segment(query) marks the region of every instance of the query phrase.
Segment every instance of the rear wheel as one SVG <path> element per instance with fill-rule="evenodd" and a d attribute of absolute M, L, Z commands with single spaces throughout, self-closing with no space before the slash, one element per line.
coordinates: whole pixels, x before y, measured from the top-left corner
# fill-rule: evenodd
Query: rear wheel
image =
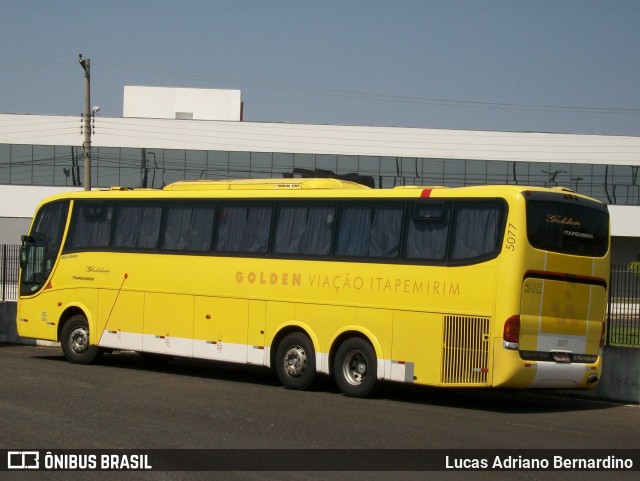
<path fill-rule="evenodd" d="M 340 389 L 345 395 L 353 397 L 365 397 L 369 395 L 374 391 L 378 384 L 377 375 L 377 358 L 374 350 L 370 343 L 361 338 L 354 337 L 345 341 L 339 348 L 336 354 L 334 362 L 334 376 L 337 384 Z"/>
<path fill-rule="evenodd" d="M 301 390 L 308 389 L 312 384 L 315 379 L 316 373 L 315 353 L 312 342 L 306 335 L 299 332 L 295 332 L 285 336 L 278 346 L 275 359 L 277 375 L 284 386 L 288 388 Z"/>
<path fill-rule="evenodd" d="M 98 346 L 90 346 L 89 337 L 89 329 L 87 319 L 82 315 L 75 315 L 66 321 L 62 329 L 60 342 L 62 349 L 67 360 L 73 363 L 84 364 L 89 364 L 99 359 L 102 353 Z"/>

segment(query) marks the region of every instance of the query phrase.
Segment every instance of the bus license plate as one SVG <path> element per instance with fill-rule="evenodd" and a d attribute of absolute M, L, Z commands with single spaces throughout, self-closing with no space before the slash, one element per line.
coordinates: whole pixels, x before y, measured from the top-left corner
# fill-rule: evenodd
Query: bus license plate
<path fill-rule="evenodd" d="M 570 363 L 571 359 L 569 353 L 556 352 L 552 352 L 552 357 L 556 362 L 565 363 Z"/>

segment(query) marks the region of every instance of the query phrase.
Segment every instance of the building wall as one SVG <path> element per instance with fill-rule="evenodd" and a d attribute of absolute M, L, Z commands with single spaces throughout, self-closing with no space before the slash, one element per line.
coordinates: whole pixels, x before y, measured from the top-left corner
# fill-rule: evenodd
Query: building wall
<path fill-rule="evenodd" d="M 78 188 L 68 187 L 0 185 L 0 244 L 8 244 L 15 245 L 20 244 L 20 237 L 28 232 L 33 215 L 39 203 L 46 197 L 59 193 L 74 190 L 81 190 Z"/>
<path fill-rule="evenodd" d="M 94 145 L 92 149 L 92 187 L 126 186 L 131 187 L 161 187 L 176 180 L 193 179 L 228 179 L 266 177 L 279 177 L 312 173 L 318 176 L 330 171 L 341 175 L 357 173 L 369 177 L 376 187 L 393 187 L 399 185 L 444 185 L 450 187 L 491 184 L 511 184 L 550 187 L 567 187 L 578 193 L 593 197 L 612 205 L 640 206 L 640 185 L 633 184 L 638 167 L 626 165 L 568 164 L 549 162 L 502 161 L 488 160 L 391 157 L 287 152 L 289 153 L 247 151 L 239 152 L 210 150 L 110 147 Z M 0 144 L 0 184 L 27 185 L 80 186 L 84 178 L 84 165 L 81 147 L 28 144 Z"/>
<path fill-rule="evenodd" d="M 640 165 L 640 137 L 592 135 L 470 131 L 389 127 L 344 126 L 248 122 L 206 121 L 187 122 L 179 120 L 140 118 L 112 118 L 97 116 L 95 120 L 95 133 L 92 138 L 94 146 L 101 147 L 213 150 L 217 151 L 279 153 L 387 157 L 484 160 L 576 164 Z M 80 117 L 0 114 L 0 144 L 23 144 L 81 146 L 83 139 L 80 129 Z"/>
<path fill-rule="evenodd" d="M 627 265 L 633 261 L 640 260 L 640 238 L 636 237 L 614 237 L 612 240 L 611 263 L 618 265 Z"/>
<path fill-rule="evenodd" d="M 124 86 L 123 117 L 159 118 L 164 119 L 215 120 L 232 121 L 240 121 L 242 112 L 241 91 L 237 90 L 154 87 L 138 86 Z"/>
<path fill-rule="evenodd" d="M 21 242 L 21 236 L 28 233 L 31 221 L 31 218 L 0 218 L 0 244 L 19 245 Z"/>
<path fill-rule="evenodd" d="M 339 174 L 356 173 L 373 177 L 378 188 L 406 184 L 455 186 L 494 183 L 510 183 L 569 187 L 580 193 L 595 197 L 610 205 L 615 262 L 636 257 L 634 239 L 640 238 L 640 186 L 637 175 L 640 169 L 640 137 L 591 135 L 469 131 L 384 127 L 348 126 L 137 118 L 112 118 L 96 117 L 92 154 L 92 185 L 103 187 L 115 185 L 157 187 L 182 179 L 215 178 L 280 177 L 302 170 L 329 170 Z M 26 219 L 32 217 L 36 202 L 47 194 L 48 185 L 71 189 L 83 179 L 81 152 L 82 138 L 77 117 L 0 114 L 0 186 L 10 194 L 0 193 L 0 217 Z"/>
<path fill-rule="evenodd" d="M 56 194 L 65 192 L 81 190 L 80 188 L 68 187 L 13 185 L 0 185 L 0 218 L 26 218 L 30 219 L 39 203 L 46 197 Z"/>

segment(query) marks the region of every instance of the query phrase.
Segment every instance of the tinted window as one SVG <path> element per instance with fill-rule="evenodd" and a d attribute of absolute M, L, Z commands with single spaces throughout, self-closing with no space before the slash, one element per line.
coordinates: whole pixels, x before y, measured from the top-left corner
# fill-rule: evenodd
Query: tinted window
<path fill-rule="evenodd" d="M 268 251 L 269 234 L 272 210 L 270 205 L 256 204 L 252 205 L 224 205 L 219 208 L 215 249 L 220 251 L 264 253 Z"/>
<path fill-rule="evenodd" d="M 167 250 L 188 251 L 206 251 L 210 249 L 211 245 L 211 240 L 215 215 L 215 209 L 214 205 L 178 203 L 179 204 L 173 204 L 167 208 L 164 236 L 162 248 Z"/>
<path fill-rule="evenodd" d="M 387 203 L 381 204 L 368 203 L 346 204 L 341 208 L 340 222 L 337 234 L 336 247 L 336 254 L 343 256 L 398 257 L 401 234 L 403 203 Z"/>
<path fill-rule="evenodd" d="M 118 208 L 115 226 L 114 243 L 114 247 L 152 249 L 158 247 L 162 209 L 160 205 L 146 204 L 124 204 Z"/>
<path fill-rule="evenodd" d="M 335 211 L 333 204 L 327 205 L 316 204 L 310 205 L 300 204 L 281 206 L 278 211 L 274 245 L 274 252 L 278 253 L 289 254 L 325 255 L 330 253 Z"/>
<path fill-rule="evenodd" d="M 447 243 L 449 231 L 449 209 L 447 205 L 442 202 L 434 202 L 432 203 L 419 203 L 415 205 L 414 214 L 409 220 L 407 231 L 406 252 L 405 257 L 413 259 L 438 260 L 444 260 L 446 257 Z"/>
<path fill-rule="evenodd" d="M 48 277 L 54 265 L 60 248 L 68 211 L 69 202 L 63 201 L 45 205 L 37 212 L 30 234 L 23 247 L 21 263 L 22 270 L 20 291 L 21 295 L 29 295 L 39 290 Z"/>
<path fill-rule="evenodd" d="M 609 215 L 605 206 L 591 202 L 580 204 L 575 201 L 564 202 L 560 201 L 531 199 L 527 201 L 527 231 L 530 244 L 534 247 L 544 250 L 576 255 L 601 257 L 605 255 L 608 249 L 609 239 Z"/>
<path fill-rule="evenodd" d="M 63 202 L 55 202 L 44 206 L 39 210 L 32 227 L 31 234 L 42 234 L 46 240 L 45 250 L 45 255 L 49 255 L 56 256 L 60 247 L 63 233 L 67 217 L 68 207 L 68 201 Z"/>
<path fill-rule="evenodd" d="M 478 201 L 476 202 L 459 202 L 455 203 L 454 217 L 452 225 L 453 231 L 450 256 L 451 260 L 458 260 L 478 258 L 488 256 L 499 250 L 503 224 L 503 204 L 497 201 Z"/>
<path fill-rule="evenodd" d="M 111 229 L 111 223 L 113 216 L 113 206 L 104 203 L 90 202 L 77 202 L 74 211 L 74 222 L 68 245 L 72 248 L 79 249 L 97 247 L 105 247 L 109 245 Z"/>

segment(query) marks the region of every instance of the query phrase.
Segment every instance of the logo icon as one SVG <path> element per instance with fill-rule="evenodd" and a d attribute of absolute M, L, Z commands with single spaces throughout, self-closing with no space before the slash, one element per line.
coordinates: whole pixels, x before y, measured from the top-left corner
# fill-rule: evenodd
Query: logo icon
<path fill-rule="evenodd" d="M 39 456 L 41 454 L 37 451 L 8 451 L 7 465 L 8 469 L 39 469 Z"/>

